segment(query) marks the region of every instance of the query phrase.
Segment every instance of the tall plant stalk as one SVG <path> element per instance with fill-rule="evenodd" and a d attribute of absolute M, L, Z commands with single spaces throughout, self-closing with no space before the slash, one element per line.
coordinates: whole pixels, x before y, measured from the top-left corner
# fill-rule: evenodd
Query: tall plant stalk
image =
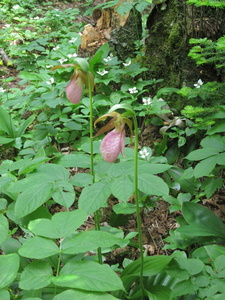
<path fill-rule="evenodd" d="M 136 116 L 133 116 L 134 126 L 135 141 L 135 145 L 134 150 L 135 150 L 134 159 L 134 190 L 136 209 L 136 215 L 138 234 L 139 243 L 140 257 L 140 285 L 142 293 L 142 299 L 144 299 L 144 293 L 143 274 L 144 261 L 143 248 L 143 241 L 141 225 L 140 211 L 139 204 L 139 198 L 138 179 L 138 126 Z"/>
<path fill-rule="evenodd" d="M 95 180 L 94 165 L 93 146 L 93 106 L 92 91 L 91 87 L 90 76 L 88 76 L 88 86 L 90 105 L 89 103 L 90 111 L 89 115 L 90 127 L 89 129 L 90 133 L 90 170 L 92 177 L 92 181 L 94 184 Z M 95 230 L 100 231 L 100 224 L 99 215 L 99 211 L 96 211 L 94 214 Z M 98 261 L 101 265 L 102 263 L 102 255 L 100 246 L 97 250 L 98 257 Z"/>

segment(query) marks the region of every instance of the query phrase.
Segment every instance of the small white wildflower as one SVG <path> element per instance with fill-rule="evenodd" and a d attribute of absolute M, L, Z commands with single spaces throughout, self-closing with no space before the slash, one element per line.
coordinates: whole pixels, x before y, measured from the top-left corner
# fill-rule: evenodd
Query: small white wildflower
<path fill-rule="evenodd" d="M 108 58 L 104 58 L 104 61 L 107 62 L 111 61 L 112 59 L 112 57 L 110 56 L 106 57 Z"/>
<path fill-rule="evenodd" d="M 5 92 L 6 90 L 1 87 L 0 88 L 0 92 Z"/>
<path fill-rule="evenodd" d="M 71 43 L 72 43 L 76 41 L 78 39 L 74 37 L 72 38 L 70 38 L 72 39 L 68 41 Z"/>
<path fill-rule="evenodd" d="M 46 68 L 50 68 L 54 66 L 52 65 L 46 65 Z"/>
<path fill-rule="evenodd" d="M 53 83 L 54 83 L 54 78 L 52 77 L 49 79 L 50 80 L 45 82 L 50 85 Z"/>
<path fill-rule="evenodd" d="M 77 57 L 77 53 L 73 53 L 75 54 L 68 54 L 69 59 L 70 58 L 75 57 Z"/>
<path fill-rule="evenodd" d="M 128 89 L 130 94 L 138 93 L 138 91 L 136 87 L 132 87 L 134 88 L 130 88 Z"/>
<path fill-rule="evenodd" d="M 64 63 L 62 62 L 65 62 L 69 59 L 64 58 L 60 58 L 62 59 L 59 59 L 59 63 L 62 64 Z"/>
<path fill-rule="evenodd" d="M 150 105 L 152 103 L 152 99 L 150 97 L 148 98 L 144 98 L 142 99 L 143 105 Z"/>
<path fill-rule="evenodd" d="M 55 14 L 55 16 L 59 17 L 60 15 L 59 14 Z"/>
<path fill-rule="evenodd" d="M 35 20 L 39 20 L 41 18 L 37 16 L 35 17 L 30 19 Z"/>
<path fill-rule="evenodd" d="M 143 148 L 143 149 L 139 151 L 139 154 L 142 156 L 140 157 L 144 159 L 150 154 L 147 149 L 148 148 Z"/>
<path fill-rule="evenodd" d="M 109 72 L 105 70 L 101 70 L 97 72 L 98 74 L 102 76 L 108 73 Z"/>
<path fill-rule="evenodd" d="M 131 60 L 127 61 L 129 62 L 123 63 L 123 64 L 125 67 L 129 66 L 131 64 Z"/>
<path fill-rule="evenodd" d="M 21 7 L 17 4 L 13 6 L 13 9 L 17 10 L 18 9 Z"/>
<path fill-rule="evenodd" d="M 203 82 L 200 78 L 197 83 L 193 85 L 197 88 L 200 88 L 201 86 L 202 84 L 203 86 Z"/>
<path fill-rule="evenodd" d="M 59 46 L 57 46 L 52 49 L 55 51 L 59 49 Z"/>

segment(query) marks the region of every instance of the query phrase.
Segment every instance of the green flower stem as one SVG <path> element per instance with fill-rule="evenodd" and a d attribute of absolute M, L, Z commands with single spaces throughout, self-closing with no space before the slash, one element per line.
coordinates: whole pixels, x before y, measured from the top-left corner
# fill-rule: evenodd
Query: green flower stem
<path fill-rule="evenodd" d="M 93 179 L 92 180 L 93 184 L 95 182 L 94 165 L 93 146 L 93 107 L 92 102 L 93 104 L 92 96 L 92 92 L 91 85 L 90 76 L 88 76 L 88 87 L 90 103 L 90 112 L 89 116 L 90 124 L 90 161 L 90 171 Z M 100 224 L 99 217 L 99 213 L 98 211 L 94 213 L 95 230 L 100 231 Z M 101 265 L 102 263 L 102 255 L 100 246 L 97 250 L 98 254 L 98 261 Z"/>
<path fill-rule="evenodd" d="M 138 180 L 138 126 L 136 117 L 134 115 L 133 119 L 134 123 L 135 142 L 135 146 L 134 151 L 135 149 L 134 162 L 134 191 L 136 207 L 136 215 L 138 234 L 139 241 L 140 259 L 140 285 L 142 292 L 142 299 L 144 299 L 144 294 L 143 275 L 144 259 L 143 246 L 143 242 L 141 224 L 140 212 L 139 203 L 139 199 Z"/>

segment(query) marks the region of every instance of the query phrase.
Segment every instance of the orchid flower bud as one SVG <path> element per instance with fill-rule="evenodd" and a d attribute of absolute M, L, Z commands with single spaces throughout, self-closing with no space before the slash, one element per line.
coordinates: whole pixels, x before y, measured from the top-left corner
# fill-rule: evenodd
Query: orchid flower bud
<path fill-rule="evenodd" d="M 102 156 L 104 160 L 111 163 L 115 161 L 121 152 L 124 157 L 125 138 L 125 124 L 127 124 L 132 132 L 132 122 L 126 117 L 122 115 L 115 111 L 106 114 L 100 117 L 95 121 L 95 125 L 100 121 L 105 119 L 108 117 L 112 117 L 112 119 L 104 126 L 99 130 L 95 136 L 98 136 L 112 129 L 103 139 L 101 143 L 100 150 Z"/>
<path fill-rule="evenodd" d="M 125 139 L 125 132 L 124 128 L 119 132 L 115 129 L 109 132 L 103 139 L 100 147 L 100 151 L 102 156 L 104 160 L 111 163 L 115 161 L 120 153 L 122 153 L 122 155 L 124 155 Z"/>
<path fill-rule="evenodd" d="M 93 90 L 94 86 L 94 78 L 91 72 L 89 71 L 88 70 L 89 66 L 88 62 L 84 59 L 80 58 L 76 58 L 77 64 L 67 64 L 55 66 L 50 70 L 55 70 L 61 68 L 74 67 L 75 70 L 73 75 L 69 83 L 66 87 L 66 94 L 69 101 L 75 104 L 79 103 L 82 97 L 82 96 L 84 89 L 85 85 L 86 86 L 92 90 Z"/>

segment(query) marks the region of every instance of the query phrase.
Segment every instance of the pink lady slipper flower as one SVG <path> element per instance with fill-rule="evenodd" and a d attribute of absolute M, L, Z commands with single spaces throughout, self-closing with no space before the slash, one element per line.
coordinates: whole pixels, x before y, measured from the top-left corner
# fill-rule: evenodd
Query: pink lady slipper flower
<path fill-rule="evenodd" d="M 76 104 L 80 102 L 85 86 L 89 89 L 93 90 L 94 86 L 94 78 L 92 74 L 89 70 L 89 65 L 87 61 L 85 59 L 81 58 L 77 58 L 76 60 L 77 64 L 67 64 L 54 66 L 51 70 L 55 70 L 61 68 L 74 67 L 75 70 L 73 75 L 69 83 L 66 87 L 66 93 L 68 100 L 72 103 Z"/>
<path fill-rule="evenodd" d="M 103 127 L 100 129 L 96 135 L 97 136 L 113 128 L 115 128 L 115 129 L 109 132 L 103 139 L 101 143 L 100 150 L 102 156 L 104 160 L 111 163 L 115 161 L 120 153 L 124 156 L 125 138 L 125 123 L 127 123 L 131 130 L 132 128 L 132 123 L 129 119 L 114 111 L 106 114 L 99 118 L 95 121 L 95 124 L 101 120 L 105 119 L 109 116 L 113 117 L 113 119 Z"/>

